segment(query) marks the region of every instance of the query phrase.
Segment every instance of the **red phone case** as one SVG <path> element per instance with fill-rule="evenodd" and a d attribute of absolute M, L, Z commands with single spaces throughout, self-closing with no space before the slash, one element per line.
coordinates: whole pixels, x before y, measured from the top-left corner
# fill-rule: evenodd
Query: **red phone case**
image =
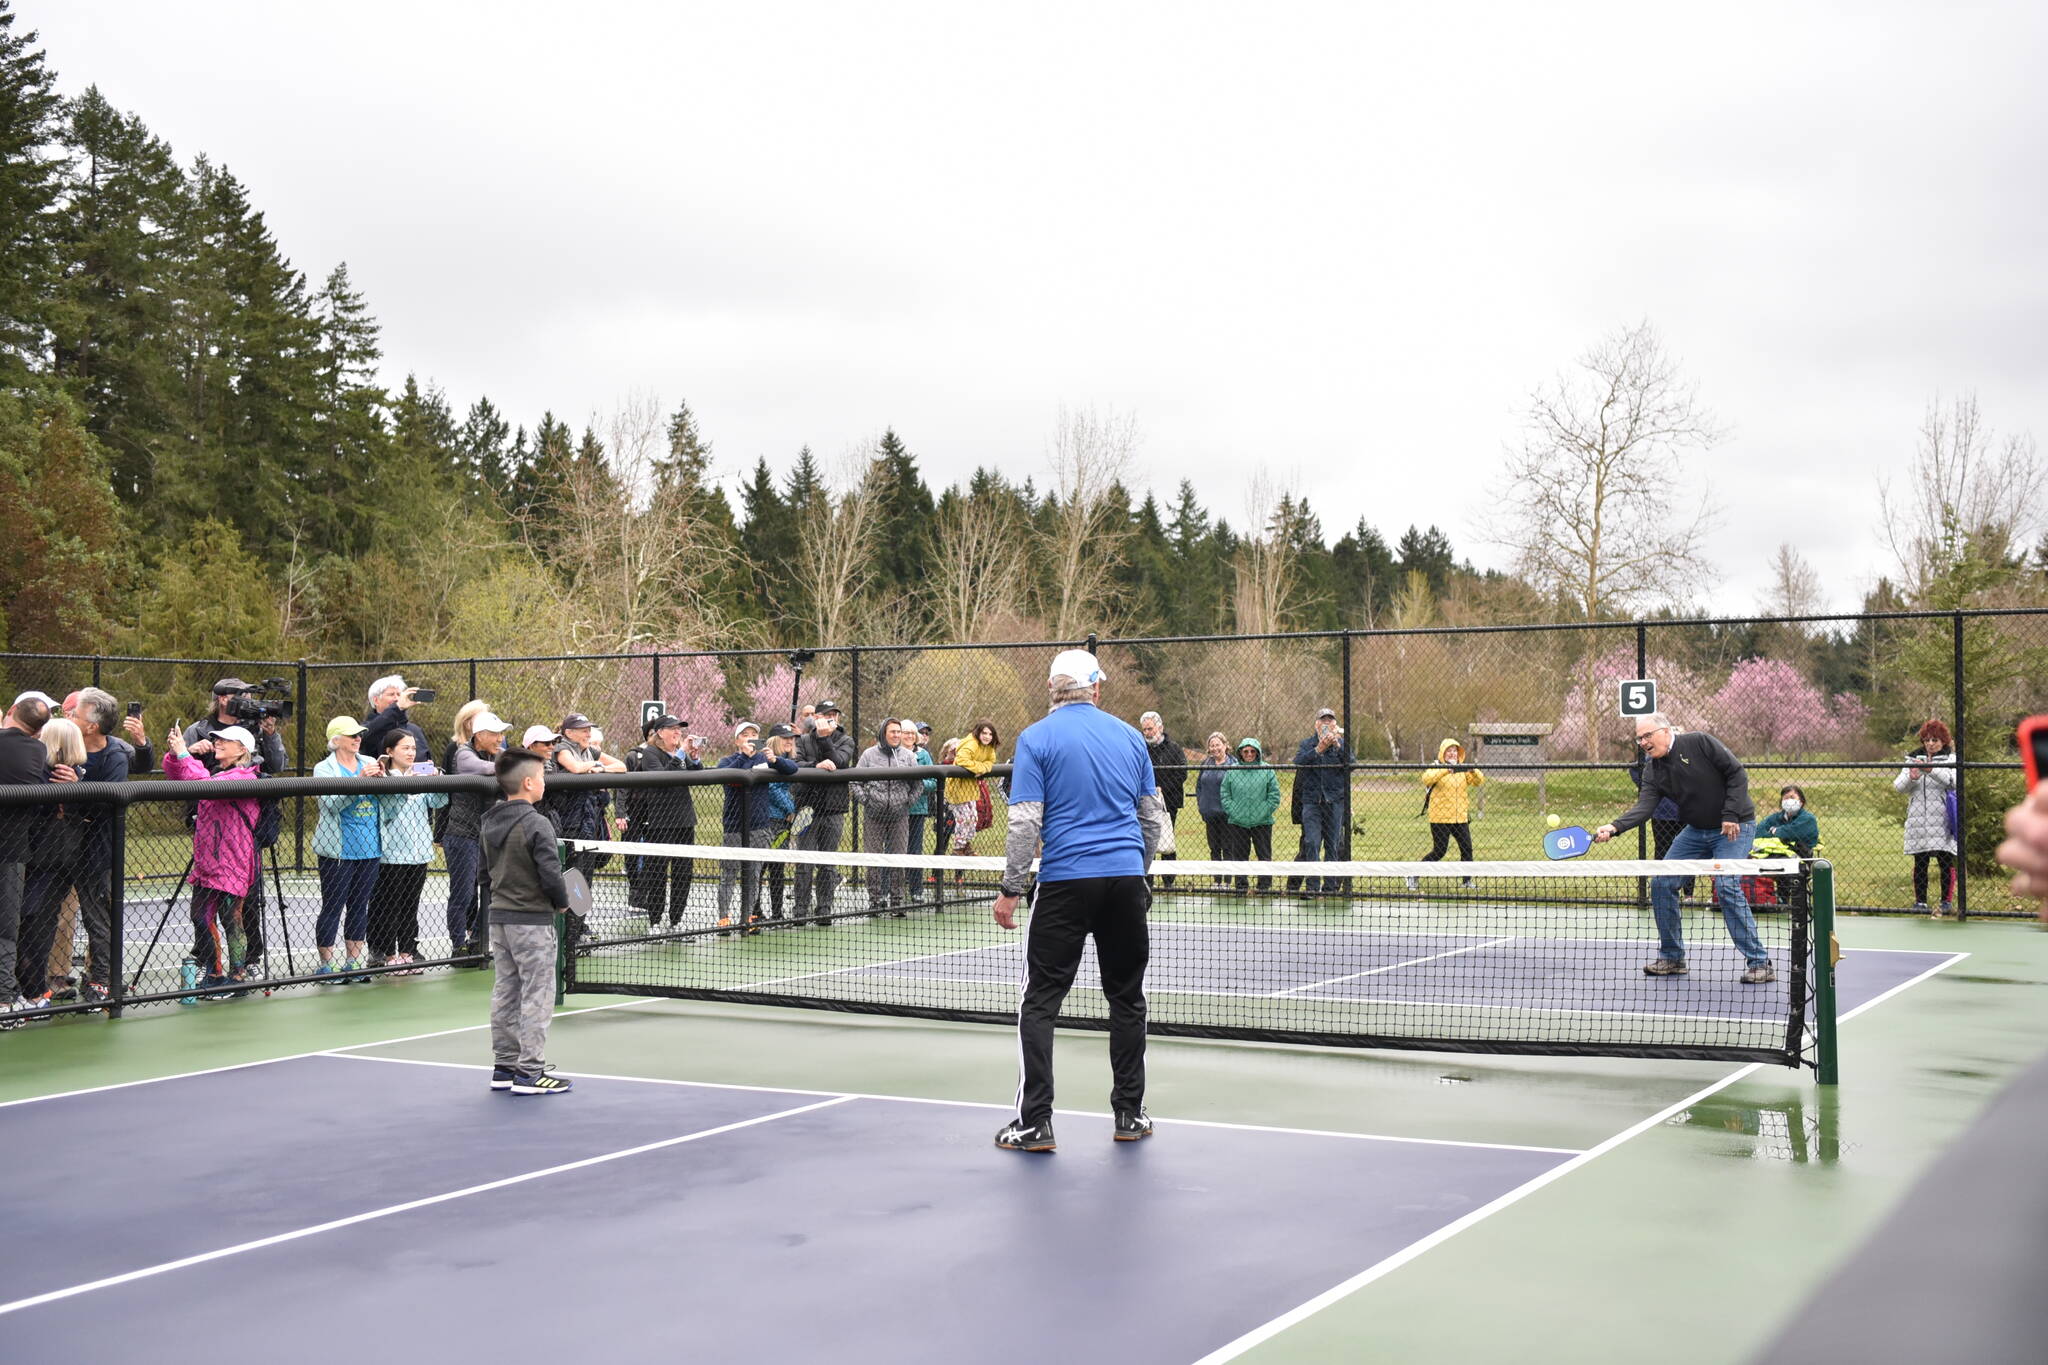
<path fill-rule="evenodd" d="M 2033 715 L 2022 721 L 2017 732 L 2018 744 L 2030 792 L 2039 784 L 2044 770 L 2048 770 L 2048 715 Z"/>

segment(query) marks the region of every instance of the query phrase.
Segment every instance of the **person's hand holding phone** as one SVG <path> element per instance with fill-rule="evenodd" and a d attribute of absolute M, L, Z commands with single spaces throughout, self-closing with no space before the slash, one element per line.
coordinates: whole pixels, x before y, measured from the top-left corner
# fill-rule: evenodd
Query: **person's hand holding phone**
<path fill-rule="evenodd" d="M 132 712 L 124 718 L 123 729 L 130 741 L 137 746 L 147 746 L 147 730 L 142 718 L 138 713 Z"/>

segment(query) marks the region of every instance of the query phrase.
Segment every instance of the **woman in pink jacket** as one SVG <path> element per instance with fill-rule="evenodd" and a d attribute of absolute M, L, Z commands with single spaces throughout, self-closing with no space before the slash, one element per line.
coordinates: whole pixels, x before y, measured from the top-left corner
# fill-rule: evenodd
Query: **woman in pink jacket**
<path fill-rule="evenodd" d="M 202 968 L 202 986 L 217 987 L 246 978 L 247 936 L 243 920 L 244 902 L 259 872 L 254 832 L 261 806 L 254 796 L 199 800 L 195 824 L 192 869 L 187 880 L 192 885 L 191 915 L 200 945 L 209 945 Z M 255 782 L 260 771 L 249 763 L 254 744 L 253 735 L 237 724 L 214 733 L 210 742 L 218 770 L 210 774 L 199 760 L 190 756 L 182 732 L 172 729 L 162 764 L 167 776 L 178 781 Z"/>

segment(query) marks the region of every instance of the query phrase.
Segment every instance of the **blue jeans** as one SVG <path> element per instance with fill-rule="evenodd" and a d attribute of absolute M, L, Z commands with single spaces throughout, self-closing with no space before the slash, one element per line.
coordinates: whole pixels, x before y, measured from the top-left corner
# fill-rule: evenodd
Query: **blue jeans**
<path fill-rule="evenodd" d="M 1771 959 L 1758 938 L 1753 917 L 1737 876 L 1714 876 L 1714 896 L 1730 937 L 1749 965 L 1762 965 Z M 1743 822 L 1734 839 L 1724 838 L 1719 828 L 1703 829 L 1687 826 L 1680 828 L 1664 857 L 1668 859 L 1727 859 L 1747 857 L 1753 840 L 1754 822 Z M 1679 889 L 1688 878 L 1673 876 L 1651 877 L 1651 899 L 1660 942 L 1659 957 L 1682 962 L 1685 956 L 1679 905 Z"/>
<path fill-rule="evenodd" d="M 463 836 L 446 835 L 442 842 L 448 881 L 446 919 L 451 941 L 451 954 L 461 955 L 467 943 L 486 940 L 484 916 L 476 911 L 479 883 L 488 897 L 488 868 L 484 865 L 480 840 Z"/>
<path fill-rule="evenodd" d="M 1301 861 L 1337 861 L 1341 859 L 1343 802 L 1306 798 L 1302 802 L 1302 839 L 1299 857 Z M 1326 878 L 1316 885 L 1316 879 L 1310 878 L 1304 889 L 1334 891 L 1339 889 L 1339 878 Z"/>
<path fill-rule="evenodd" d="M 316 924 L 316 945 L 321 948 L 332 948 L 336 942 L 337 930 L 342 928 L 345 941 L 362 943 L 367 937 L 370 900 L 380 866 L 379 859 L 335 859 L 322 856 L 317 859 L 321 893 L 321 907 Z M 347 915 L 345 929 L 342 923 L 344 909 Z"/>

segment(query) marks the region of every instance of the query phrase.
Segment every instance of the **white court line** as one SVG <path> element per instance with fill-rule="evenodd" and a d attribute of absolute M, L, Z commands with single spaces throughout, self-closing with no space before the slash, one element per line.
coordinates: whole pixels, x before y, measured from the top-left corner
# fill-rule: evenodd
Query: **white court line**
<path fill-rule="evenodd" d="M 1464 1230 L 1660 1124 L 1693 1105 L 1760 1070 L 1763 1063 L 1751 1063 L 1538 1176 L 1294 1308 L 1200 1358 L 1193 1365 L 1222 1365 L 1411 1261 Z M 1839 1017 L 1844 1022 L 1970 956 L 1960 951 L 1948 960 L 1892 988 Z"/>
<path fill-rule="evenodd" d="M 333 1049 L 316 1049 L 307 1051 L 184 1072 L 145 1077 L 127 1081 L 24 1097 L 0 1102 L 1 1108 L 98 1093 L 160 1082 L 199 1077 L 329 1054 Z M 483 1030 L 491 1026 L 486 1022 L 344 1046 L 359 1047 L 377 1047 Z M 599 1005 L 557 1011 L 553 1017 L 558 1019 L 577 1015 L 654 1003 L 658 997 L 640 997 Z"/>
<path fill-rule="evenodd" d="M 179 1259 L 2 1304 L 0 1315 L 151 1277 L 402 1213 L 629 1157 L 660 1150 L 848 1102 L 853 1096 L 841 1096 L 674 1137 L 401 1203 Z"/>
<path fill-rule="evenodd" d="M 1286 998 L 1298 992 L 1309 991 L 1473 951 L 1515 941 L 1516 936 L 1509 935 L 1424 956 L 1405 960 L 1366 970 L 1267 993 L 1261 998 Z"/>
<path fill-rule="evenodd" d="M 579 1079 L 772 1094 L 828 1096 L 881 1102 L 968 1108 L 1014 1113 L 1015 1105 L 890 1094 L 820 1090 L 787 1086 L 762 1086 L 563 1070 L 559 1073 Z M 1178 1118 L 1157 1120 L 1174 1127 L 1197 1127 L 1337 1139 L 1541 1153 L 1570 1156 L 1580 1154 L 1582 1149 L 1363 1133 Z M 322 1055 L 348 1060 L 478 1071 L 491 1069 L 485 1064 L 381 1056 L 339 1051 Z M 1108 1112 L 1055 1108 L 1055 1114 L 1098 1119 L 1113 1118 Z"/>
<path fill-rule="evenodd" d="M 1889 989 L 1846 1012 L 1838 1014 L 1837 1024 L 1849 1020 L 1890 998 L 1971 956 L 1970 952 L 1955 952 L 1948 959 Z M 1850 950 L 1843 950 L 1846 957 Z M 1906 950 L 1885 950 L 1890 951 L 1910 951 Z"/>

